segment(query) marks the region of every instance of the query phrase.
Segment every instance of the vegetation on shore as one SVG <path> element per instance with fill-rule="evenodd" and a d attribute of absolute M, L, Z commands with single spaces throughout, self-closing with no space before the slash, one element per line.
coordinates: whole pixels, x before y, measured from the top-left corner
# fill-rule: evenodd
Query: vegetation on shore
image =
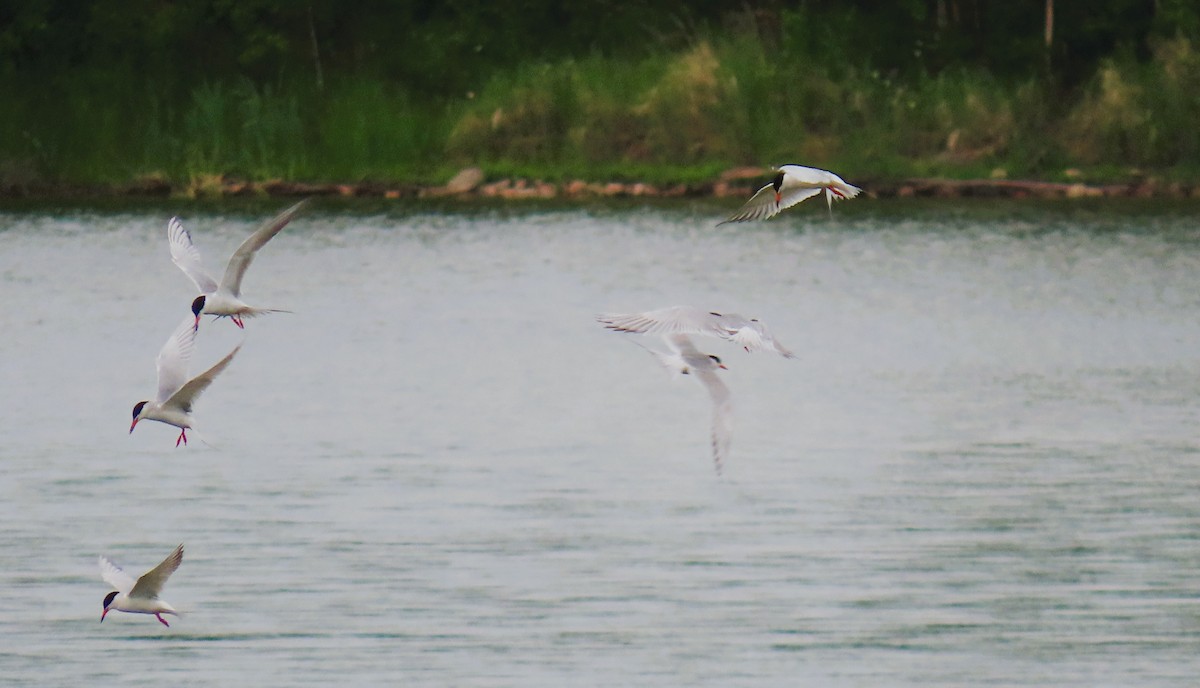
<path fill-rule="evenodd" d="M 64 185 L 119 185 L 145 178 L 202 194 L 223 179 L 440 184 L 464 166 L 478 165 L 491 177 L 691 183 L 714 179 L 728 167 L 795 162 L 834 169 L 858 181 L 932 177 L 1106 181 L 1146 175 L 1191 182 L 1200 176 L 1200 12 L 1181 1 L 1159 0 L 1153 21 L 1132 28 L 1122 23 L 1129 1 L 1094 10 L 1093 24 L 1111 21 L 1113 34 L 1085 60 L 1038 33 L 1042 3 L 1025 3 L 990 21 L 1034 14 L 1009 40 L 989 34 L 987 39 L 1014 52 L 1003 61 L 964 40 L 980 28 L 969 20 L 967 0 L 934 0 L 892 17 L 874 16 L 865 2 L 819 11 L 806 2 L 763 1 L 729 12 L 716 3 L 667 3 L 658 11 L 639 4 L 613 18 L 606 2 L 532 2 L 546 12 L 580 14 L 561 31 L 502 20 L 484 3 L 460 3 L 457 16 L 440 4 L 378 2 L 408 44 L 380 48 L 380 29 L 330 2 L 296 3 L 256 0 L 237 10 L 215 0 L 187 0 L 170 16 L 155 3 L 116 36 L 96 41 L 126 5 L 98 2 L 76 23 L 57 12 L 70 3 L 19 1 L 0 35 L 0 91 L 14 96 L 0 102 L 0 191 L 17 192 Z M 231 43 L 203 64 L 188 62 L 176 42 L 207 32 Z M 55 53 L 74 31 L 92 42 L 67 57 Z M 1060 43 L 1080 39 L 1062 27 Z"/>

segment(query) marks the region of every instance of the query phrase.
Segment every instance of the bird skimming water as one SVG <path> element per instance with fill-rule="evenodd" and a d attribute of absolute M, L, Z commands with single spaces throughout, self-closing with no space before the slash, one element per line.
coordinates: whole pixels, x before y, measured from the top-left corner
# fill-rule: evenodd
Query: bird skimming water
<path fill-rule="evenodd" d="M 104 597 L 101 623 L 110 611 L 114 610 L 131 613 L 153 614 L 165 626 L 169 627 L 168 622 L 162 618 L 162 614 L 181 616 L 170 604 L 158 597 L 166 581 L 182 562 L 184 548 L 181 543 L 166 559 L 136 580 L 105 556 L 99 556 L 99 566 L 102 579 L 117 589 Z"/>

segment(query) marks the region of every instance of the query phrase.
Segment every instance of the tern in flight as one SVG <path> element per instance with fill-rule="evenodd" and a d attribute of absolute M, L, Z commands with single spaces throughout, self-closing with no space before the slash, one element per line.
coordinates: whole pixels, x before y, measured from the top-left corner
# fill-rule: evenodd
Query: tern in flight
<path fill-rule="evenodd" d="M 246 271 L 252 262 L 258 250 L 283 229 L 303 207 L 308 200 L 302 200 L 262 225 L 243 242 L 230 258 L 219 284 L 204 270 L 199 252 L 194 245 L 190 234 L 176 216 L 168 222 L 168 241 L 173 262 L 195 283 L 201 294 L 194 299 L 191 307 L 197 328 L 202 314 L 209 314 L 218 317 L 228 317 L 240 328 L 244 328 L 243 319 L 271 312 L 287 312 L 282 310 L 249 306 L 240 298 L 241 284 Z"/>
<path fill-rule="evenodd" d="M 831 216 L 833 201 L 857 197 L 861 189 L 849 184 L 836 174 L 825 170 L 797 165 L 783 165 L 777 169 L 773 181 L 759 189 L 738 211 L 719 224 L 757 220 L 765 220 L 824 191 Z"/>
<path fill-rule="evenodd" d="M 679 334 L 701 334 L 720 337 L 741 346 L 748 352 L 764 350 L 776 353 L 786 358 L 795 358 L 794 354 L 780 344 L 759 319 L 745 317 L 732 313 L 720 313 L 687 306 L 675 306 L 638 313 L 624 314 L 602 314 L 596 319 L 606 327 L 621 332 L 664 335 Z"/>
<path fill-rule="evenodd" d="M 188 364 L 193 351 L 196 334 L 193 320 L 189 317 L 173 332 L 158 354 L 156 361 L 158 384 L 158 391 L 154 400 L 139 401 L 132 409 L 131 434 L 140 420 L 153 420 L 172 425 L 182 430 L 175 444 L 187 444 L 187 430 L 193 427 L 192 407 L 197 398 L 230 363 L 241 346 L 236 347 L 220 361 L 203 373 L 189 380 L 187 376 Z"/>
<path fill-rule="evenodd" d="M 155 567 L 135 580 L 121 568 L 105 556 L 99 556 L 99 566 L 102 579 L 117 589 L 104 596 L 101 623 L 108 613 L 114 610 L 131 613 L 153 614 L 165 626 L 169 627 L 168 622 L 162 618 L 162 614 L 181 616 L 173 607 L 159 596 L 166 581 L 182 562 L 184 548 L 181 543 L 168 557 Z"/>

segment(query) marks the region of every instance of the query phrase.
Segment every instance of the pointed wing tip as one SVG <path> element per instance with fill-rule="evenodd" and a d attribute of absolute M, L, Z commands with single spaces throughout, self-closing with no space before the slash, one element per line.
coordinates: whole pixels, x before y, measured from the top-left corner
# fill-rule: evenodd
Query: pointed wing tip
<path fill-rule="evenodd" d="M 728 217 L 717 224 L 717 226 L 728 224 L 741 223 L 761 219 L 767 219 L 757 217 L 752 214 L 735 214 L 735 215 Z"/>
<path fill-rule="evenodd" d="M 631 330 L 615 321 L 625 316 L 612 313 L 602 313 L 595 316 L 595 320 L 605 328 L 611 330 L 621 332 L 635 332 L 635 330 Z"/>
<path fill-rule="evenodd" d="M 245 338 L 243 341 L 233 348 L 223 359 L 213 366 L 210 370 L 216 369 L 216 373 L 212 376 L 214 377 L 231 364 L 234 358 L 245 344 Z"/>
<path fill-rule="evenodd" d="M 783 357 L 789 359 L 794 359 L 798 357 L 791 351 L 785 348 L 776 344 L 774 348 L 777 353 Z"/>
<path fill-rule="evenodd" d="M 301 199 L 280 213 L 275 220 L 284 219 L 285 224 L 295 217 L 298 213 L 309 205 L 313 197 L 309 196 Z"/>
<path fill-rule="evenodd" d="M 714 468 L 715 472 L 718 477 L 722 475 L 724 459 L 722 448 L 717 437 L 712 437 L 712 445 Z"/>

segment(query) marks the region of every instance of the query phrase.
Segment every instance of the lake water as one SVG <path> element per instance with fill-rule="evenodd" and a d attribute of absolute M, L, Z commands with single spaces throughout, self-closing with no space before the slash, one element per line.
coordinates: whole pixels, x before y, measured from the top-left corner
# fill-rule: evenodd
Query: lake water
<path fill-rule="evenodd" d="M 191 370 L 203 370 L 244 339 L 244 350 L 197 404 L 199 442 L 175 449 L 176 429 L 147 421 L 128 434 L 131 406 L 155 390 L 154 358 L 195 293 L 168 258 L 165 221 L 178 212 L 214 272 L 255 225 L 287 204 L 263 201 L 248 207 L 10 208 L 0 216 L 0 685 L 693 686 L 1192 686 L 1200 667 L 1200 214 L 1193 205 L 1163 209 L 1127 205 L 861 201 L 839 205 L 831 221 L 822 207 L 802 207 L 767 223 L 714 227 L 726 208 L 704 203 L 582 208 L 315 205 L 262 250 L 243 286 L 250 303 L 295 311 L 248 321 L 245 334 L 228 322 L 203 322 Z M 736 416 L 731 458 L 717 477 L 708 452 L 709 397 L 691 378 L 672 380 L 643 351 L 592 321 L 598 311 L 635 311 L 678 304 L 760 316 L 798 359 L 747 354 L 718 339 L 695 340 L 727 363 Z M 104 553 L 138 576 L 183 542 L 188 554 L 162 595 L 186 614 L 166 630 L 150 616 L 100 613 L 106 591 L 95 562 Z"/>

